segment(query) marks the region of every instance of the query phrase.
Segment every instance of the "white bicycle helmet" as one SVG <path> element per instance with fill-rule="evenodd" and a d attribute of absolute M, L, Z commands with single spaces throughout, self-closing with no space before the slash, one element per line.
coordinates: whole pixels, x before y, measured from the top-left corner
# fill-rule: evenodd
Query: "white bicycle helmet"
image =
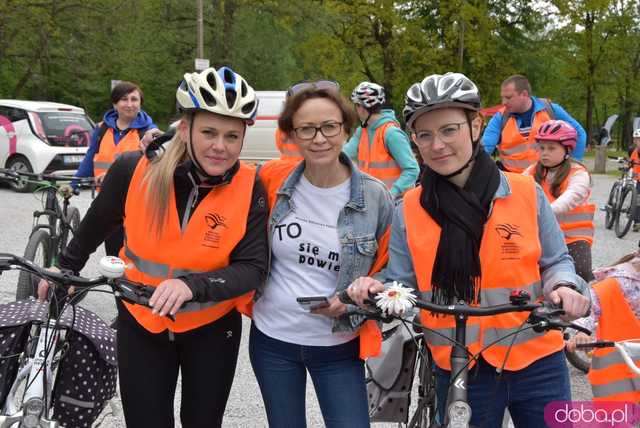
<path fill-rule="evenodd" d="M 633 138 L 640 138 L 640 128 L 633 130 Z"/>
<path fill-rule="evenodd" d="M 408 128 L 411 129 L 414 121 L 421 114 L 433 110 L 450 107 L 456 107 L 476 111 L 480 108 L 481 100 L 478 89 L 474 83 L 462 73 L 455 73 L 449 72 L 443 75 L 436 74 L 425 77 L 422 82 L 413 84 L 407 91 L 405 99 L 405 106 L 403 110 L 403 114 Z"/>
<path fill-rule="evenodd" d="M 358 84 L 354 89 L 351 95 L 351 101 L 362 106 L 367 109 L 384 104 L 385 100 L 385 92 L 383 87 L 375 83 L 367 82 L 366 81 Z"/>
<path fill-rule="evenodd" d="M 200 72 L 188 73 L 184 74 L 184 79 L 179 86 L 176 93 L 177 106 L 184 111 L 197 110 L 203 110 L 222 115 L 245 120 L 249 126 L 253 124 L 257 113 L 258 101 L 256 94 L 252 87 L 248 85 L 244 78 L 227 67 L 223 67 L 216 71 L 214 68 L 208 68 Z"/>

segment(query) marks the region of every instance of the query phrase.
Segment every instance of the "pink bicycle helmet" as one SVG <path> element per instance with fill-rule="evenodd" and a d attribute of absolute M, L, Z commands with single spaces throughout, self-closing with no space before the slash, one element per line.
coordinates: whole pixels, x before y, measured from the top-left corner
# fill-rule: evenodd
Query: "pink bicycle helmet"
<path fill-rule="evenodd" d="M 568 123 L 561 120 L 550 120 L 543 123 L 539 128 L 536 137 L 535 137 L 537 141 L 555 141 L 571 150 L 575 149 L 577 142 L 577 131 Z"/>

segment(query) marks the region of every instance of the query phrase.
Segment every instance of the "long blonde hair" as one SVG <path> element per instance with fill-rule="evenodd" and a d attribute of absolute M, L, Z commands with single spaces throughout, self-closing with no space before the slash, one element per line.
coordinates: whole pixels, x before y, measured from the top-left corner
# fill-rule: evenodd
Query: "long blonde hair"
<path fill-rule="evenodd" d="M 187 158 L 187 153 L 186 142 L 180 137 L 181 133 L 177 131 L 175 135 L 170 141 L 168 149 L 160 157 L 153 160 L 146 171 L 142 183 L 144 187 L 146 184 L 145 203 L 151 215 L 150 222 L 150 227 L 155 233 L 156 237 L 160 237 L 168 216 L 169 202 L 174 175 L 177 166 Z M 193 119 L 185 115 L 180 119 L 188 121 Z"/>

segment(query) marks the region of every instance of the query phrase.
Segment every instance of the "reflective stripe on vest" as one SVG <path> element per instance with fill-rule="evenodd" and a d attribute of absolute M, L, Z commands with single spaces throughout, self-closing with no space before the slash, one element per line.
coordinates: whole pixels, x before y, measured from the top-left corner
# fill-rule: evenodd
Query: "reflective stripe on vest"
<path fill-rule="evenodd" d="M 241 163 L 240 169 L 229 184 L 213 188 L 203 199 L 193 212 L 185 228 L 181 230 L 173 187 L 169 198 L 167 217 L 160 236 L 156 237 L 150 229 L 152 215 L 145 202 L 147 187 L 143 180 L 149 162 L 144 157 L 139 160 L 129 186 L 125 206 L 124 226 L 125 234 L 125 245 L 119 254 L 128 266 L 124 274 L 130 280 L 156 286 L 165 279 L 178 277 L 185 274 L 211 271 L 228 266 L 230 254 L 245 234 L 256 170 Z M 203 303 L 191 302 L 175 316 L 175 321 L 152 314 L 150 309 L 139 305 L 131 305 L 125 302 L 125 306 L 142 326 L 150 332 L 157 333 L 168 329 L 174 332 L 184 332 L 212 322 L 250 299 L 250 293 L 239 297 L 215 303 Z"/>
<path fill-rule="evenodd" d="M 535 138 L 537 131 L 541 124 L 550 119 L 549 115 L 545 109 L 535 112 L 532 123 L 531 130 L 527 136 L 523 135 L 518 128 L 515 117 L 510 117 L 501 133 L 500 143 L 497 146 L 501 162 L 508 171 L 520 173 L 525 170 L 528 166 L 534 163 L 539 159 L 539 155 L 535 147 Z M 505 109 L 503 108 L 500 113 L 505 114 Z"/>
<path fill-rule="evenodd" d="M 112 127 L 108 128 L 104 134 L 99 144 L 99 148 L 93 159 L 94 165 L 94 176 L 99 176 L 106 173 L 118 156 L 125 152 L 140 150 L 140 143 L 139 134 L 136 129 L 130 128 L 126 133 L 119 141 L 116 146 Z"/>
<path fill-rule="evenodd" d="M 381 180 L 389 190 L 401 174 L 402 170 L 390 154 L 385 146 L 384 139 L 387 130 L 391 127 L 398 127 L 397 123 L 391 121 L 379 126 L 374 133 L 373 142 L 370 143 L 368 130 L 362 127 L 358 149 L 358 158 L 357 165 L 360 170 L 373 176 Z"/>
<path fill-rule="evenodd" d="M 508 197 L 495 199 L 493 209 L 485 226 L 480 249 L 481 277 L 481 306 L 507 303 L 512 290 L 526 289 L 532 294 L 532 301 L 542 296 L 539 261 L 541 254 L 541 247 L 538 237 L 536 185 L 531 178 L 507 173 L 506 175 L 512 193 Z M 408 245 L 420 291 L 428 298 L 431 292 L 431 276 L 439 243 L 441 229 L 420 205 L 420 188 L 409 190 L 404 198 L 404 215 Z M 501 367 L 503 363 L 506 370 L 519 370 L 539 359 L 563 349 L 562 335 L 557 331 L 540 334 L 534 333 L 530 328 L 519 332 L 516 337 L 510 336 L 482 352 L 484 359 L 495 367 Z M 467 325 L 467 345 L 471 354 L 476 354 L 486 345 L 524 326 L 529 313 L 504 314 L 488 317 L 469 317 Z M 447 315 L 431 316 L 427 311 L 421 311 L 421 320 L 424 326 L 436 332 L 425 333 L 436 364 L 443 369 L 450 369 L 451 343 L 439 334 L 454 339 L 455 318 Z"/>
<path fill-rule="evenodd" d="M 586 241 L 592 246 L 595 228 L 593 221 L 596 209 L 595 204 L 587 202 L 574 208 L 566 213 L 556 215 L 556 217 L 565 237 L 565 242 L 568 244 L 578 241 Z M 570 172 L 560 186 L 559 189 L 560 194 L 565 192 L 573 175 L 586 170 L 586 168 L 581 165 L 572 161 Z M 544 179 L 541 184 L 545 194 L 551 204 L 557 199 L 551 192 L 551 183 Z M 535 166 L 525 171 L 525 174 L 535 174 Z"/>
<path fill-rule="evenodd" d="M 276 146 L 280 153 L 280 160 L 299 161 L 303 159 L 298 148 L 296 144 L 289 141 L 285 133 L 278 128 L 276 128 L 275 135 Z"/>
<path fill-rule="evenodd" d="M 591 384 L 595 401 L 627 401 L 640 403 L 640 380 L 637 376 L 623 361 L 617 350 L 613 348 L 596 348 L 593 353 L 591 369 L 588 374 L 588 378 Z M 601 312 L 596 332 L 596 339 L 606 341 L 620 341 L 640 337 L 640 321 L 635 315 L 624 295 L 617 280 L 611 277 L 592 285 L 600 304 Z M 640 356 L 633 355 L 636 365 L 640 365 Z"/>

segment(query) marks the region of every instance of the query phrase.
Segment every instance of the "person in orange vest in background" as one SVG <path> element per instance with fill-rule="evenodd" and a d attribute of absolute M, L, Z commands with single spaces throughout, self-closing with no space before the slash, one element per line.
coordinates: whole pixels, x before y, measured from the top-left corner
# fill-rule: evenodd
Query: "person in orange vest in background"
<path fill-rule="evenodd" d="M 567 342 L 567 349 L 573 352 L 576 344 L 594 341 L 621 341 L 640 338 L 640 252 L 635 252 L 625 256 L 610 266 L 598 269 L 593 273 L 597 282 L 591 286 L 592 311 L 590 316 L 577 320 L 576 323 L 596 333 L 595 338 L 579 332 Z M 630 370 L 618 352 L 613 348 L 596 348 L 593 352 L 588 378 L 591 384 L 595 401 L 624 401 L 640 403 L 640 378 Z M 640 365 L 640 355 L 631 355 L 636 365 Z"/>
<path fill-rule="evenodd" d="M 297 162 L 302 160 L 302 156 L 301 156 L 297 146 L 291 142 L 285 133 L 278 128 L 276 128 L 275 134 L 275 138 L 276 146 L 280 153 L 280 160 Z"/>
<path fill-rule="evenodd" d="M 633 170 L 635 175 L 634 177 L 636 181 L 636 189 L 640 195 L 640 128 L 633 130 L 633 149 L 630 156 L 632 163 Z M 640 205 L 636 207 L 634 214 L 634 220 L 633 231 L 636 232 L 640 231 Z"/>
<path fill-rule="evenodd" d="M 543 192 L 531 177 L 501 172 L 483 148 L 480 140 L 482 121 L 478 113 L 481 101 L 477 86 L 461 73 L 428 76 L 407 90 L 404 112 L 406 124 L 423 157 L 426 166 L 420 186 L 407 192 L 393 215 L 388 265 L 377 276 L 360 278 L 349 286 L 348 295 L 360 306 L 369 294 L 382 291 L 384 282 L 398 281 L 423 293 L 424 297 L 437 304 L 448 305 L 461 301 L 471 305 L 490 306 L 508 303 L 511 290 L 527 290 L 534 300 L 542 299 L 563 305 L 566 318 L 573 319 L 586 315 L 589 307 L 585 283 L 576 273 L 550 206 Z M 562 334 L 557 331 L 538 333 L 526 328 L 519 332 L 515 341 L 510 334 L 523 326 L 529 314 L 521 312 L 493 316 L 469 318 L 466 331 L 466 342 L 471 353 L 478 356 L 471 369 L 466 387 L 472 412 L 471 425 L 487 428 L 501 428 L 506 406 L 516 427 L 544 427 L 544 405 L 557 400 L 570 400 L 571 392 Z M 434 316 L 426 311 L 421 311 L 421 323 L 428 328 L 424 334 L 435 363 L 437 401 L 440 415 L 445 415 L 445 404 L 451 378 L 451 354 L 456 322 L 452 315 Z"/>
<path fill-rule="evenodd" d="M 356 277 L 378 270 L 385 262 L 393 204 L 393 198 L 382 183 L 359 170 L 341 150 L 355 121 L 352 109 L 340 94 L 337 83 L 322 80 L 314 82 L 303 82 L 292 86 L 279 119 L 279 127 L 298 148 L 304 160 L 298 163 L 275 161 L 284 168 L 260 168 L 260 178 L 268 183 L 270 214 L 269 226 L 271 266 L 266 284 L 257 292 L 253 306 L 249 350 L 251 363 L 262 394 L 270 427 L 306 427 L 305 384 L 309 372 L 326 426 L 358 428 L 370 426 L 363 359 L 379 352 L 381 338 L 374 321 L 363 323 L 362 317 L 346 314 L 348 308 L 336 298 Z M 319 297 L 303 307 L 296 298 Z"/>
<path fill-rule="evenodd" d="M 228 67 L 186 74 L 176 93 L 177 102 L 183 114 L 175 134 L 166 151 L 151 161 L 139 151 L 125 153 L 116 159 L 105 178 L 102 188 L 81 223 L 78 231 L 60 258 L 58 268 L 79 272 L 99 243 L 114 230 L 123 225 L 126 239 L 119 256 L 127 263 L 126 279 L 156 287 L 148 303 L 152 308 L 118 301 L 117 342 L 119 383 L 126 425 L 130 427 L 174 428 L 174 398 L 179 371 L 181 375 L 181 425 L 186 428 L 220 427 L 235 371 L 242 329 L 241 317 L 236 308 L 252 298 L 250 293 L 265 280 L 268 263 L 266 194 L 253 168 L 238 161 L 247 127 L 253 124 L 258 104 L 256 93 L 242 77 Z M 39 283 L 39 297 L 45 297 L 48 283 Z"/>
<path fill-rule="evenodd" d="M 127 151 L 138 151 L 141 140 L 148 130 L 150 136 L 161 133 L 149 115 L 141 109 L 144 99 L 143 91 L 134 83 L 123 81 L 115 85 L 111 92 L 111 97 L 112 108 L 105 113 L 102 120 L 94 130 L 89 147 L 84 158 L 75 174 L 77 178 L 94 177 L 96 184 L 100 185 L 104 179 L 106 172 L 118 156 Z M 123 232 L 121 228 L 105 239 L 105 250 L 107 255 L 116 256 L 123 245 Z M 76 183 L 72 182 L 71 186 L 75 187 Z"/>
<path fill-rule="evenodd" d="M 595 205 L 589 202 L 591 191 L 591 177 L 585 166 L 571 158 L 572 153 L 576 146 L 577 134 L 574 128 L 566 122 L 558 120 L 550 120 L 541 125 L 536 136 L 536 140 L 539 146 L 540 160 L 525 170 L 524 174 L 533 176 L 536 182 L 541 185 L 550 203 L 553 211 L 564 234 L 569 253 L 574 261 L 577 273 L 587 282 L 593 280 L 591 249 L 594 236 L 594 223 Z"/>
<path fill-rule="evenodd" d="M 400 127 L 392 109 L 384 109 L 385 100 L 385 92 L 383 87 L 377 84 L 368 82 L 362 82 L 352 91 L 351 100 L 355 105 L 356 112 L 360 120 L 361 125 L 345 145 L 343 150 L 352 160 L 356 161 L 359 169 L 381 180 L 387 187 L 395 198 L 399 198 L 409 189 L 414 187 L 419 174 L 420 170 L 412 151 L 408 137 Z"/>
<path fill-rule="evenodd" d="M 573 155 L 574 159 L 582 160 L 586 143 L 586 133 L 581 125 L 559 105 L 546 99 L 532 96 L 531 87 L 527 78 L 521 75 L 512 75 L 501 84 L 501 96 L 504 107 L 494 115 L 485 128 L 482 138 L 485 151 L 491 155 L 497 147 L 500 156 L 499 164 L 501 168 L 507 171 L 520 173 L 538 160 L 538 154 L 535 148 L 535 138 L 540 125 L 550 119 L 563 120 L 571 125 L 577 131 L 577 143 Z"/>

